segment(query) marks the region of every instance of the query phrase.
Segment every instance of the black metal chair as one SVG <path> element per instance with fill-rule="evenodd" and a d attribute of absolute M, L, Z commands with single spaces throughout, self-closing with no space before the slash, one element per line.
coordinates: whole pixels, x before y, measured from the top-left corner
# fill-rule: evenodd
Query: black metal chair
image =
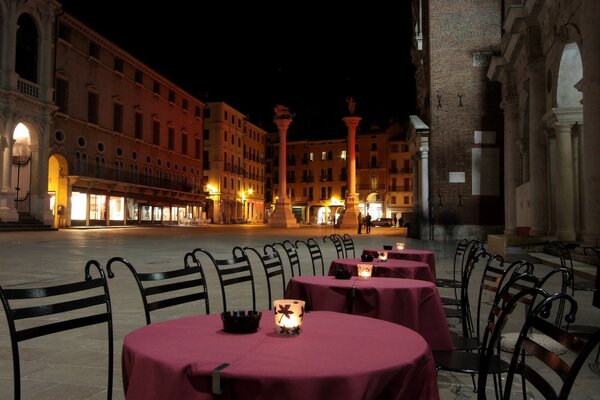
<path fill-rule="evenodd" d="M 560 258 L 561 267 L 569 270 L 570 274 L 570 280 L 567 284 L 567 287 L 571 289 L 571 295 L 575 297 L 575 291 L 579 290 L 586 291 L 595 291 L 595 284 L 590 280 L 576 280 L 570 251 L 568 245 L 559 241 L 547 241 L 544 250 Z"/>
<path fill-rule="evenodd" d="M 24 341 L 47 335 L 98 324 L 107 323 L 108 349 L 108 370 L 107 399 L 112 399 L 113 371 L 113 335 L 112 312 L 109 290 L 104 272 L 100 264 L 95 260 L 89 260 L 85 266 L 85 280 L 52 286 L 25 288 L 0 288 L 0 296 L 5 312 L 10 333 L 13 359 L 14 385 L 14 399 L 21 399 L 21 378 L 19 344 Z M 93 278 L 89 267 L 95 267 L 100 277 Z M 55 315 L 62 315 L 59 320 Z"/>
<path fill-rule="evenodd" d="M 344 252 L 346 258 L 350 258 L 350 251 L 352 251 L 352 258 L 355 258 L 356 256 L 355 252 L 355 248 L 353 240 L 350 235 L 346 234 L 342 235 L 338 234 L 333 234 L 329 236 L 335 236 L 338 241 L 342 244 Z"/>
<path fill-rule="evenodd" d="M 283 240 L 285 241 L 273 243 L 272 245 L 275 249 L 278 246 L 282 248 L 286 254 L 290 267 L 292 277 L 296 276 L 300 276 L 302 275 L 301 266 L 297 250 L 293 243 L 289 240 Z M 295 270 L 297 270 L 297 275 L 296 274 Z"/>
<path fill-rule="evenodd" d="M 251 247 L 244 247 L 244 250 L 253 252 L 261 262 L 266 277 L 268 292 L 268 299 L 269 309 L 272 309 L 272 293 L 271 278 L 281 277 L 282 293 L 285 293 L 285 276 L 281 257 L 278 250 L 271 245 L 265 245 L 263 249 L 263 255 L 257 250 Z"/>
<path fill-rule="evenodd" d="M 335 247 L 337 254 L 337 258 L 345 258 L 343 244 L 341 239 L 335 234 L 331 234 L 331 235 L 323 237 L 323 242 L 326 243 L 328 239 L 332 242 Z"/>
<path fill-rule="evenodd" d="M 190 302 L 204 300 L 206 314 L 210 313 L 209 301 L 205 275 L 202 267 L 191 253 L 187 253 L 184 257 L 184 268 L 160 272 L 153 272 L 139 273 L 129 261 L 121 257 L 114 257 L 108 260 L 106 267 L 108 277 L 112 279 L 114 275 L 112 268 L 113 263 L 121 263 L 125 265 L 135 278 L 142 300 L 147 324 L 152 323 L 150 313 L 157 310 Z M 196 266 L 190 266 L 189 259 L 195 262 Z"/>
<path fill-rule="evenodd" d="M 320 260 L 321 266 L 321 271 L 324 276 L 324 264 L 323 255 L 319 246 L 317 242 L 312 238 L 310 238 L 305 241 L 300 240 L 296 240 L 295 246 L 298 250 L 300 243 L 307 247 L 310 255 L 313 269 L 313 275 L 316 275 L 316 262 Z"/>
<path fill-rule="evenodd" d="M 232 258 L 219 259 L 215 258 L 209 251 L 201 248 L 193 249 L 192 254 L 199 264 L 201 263 L 200 254 L 204 254 L 210 259 L 216 270 L 218 275 L 222 294 L 223 308 L 224 312 L 228 311 L 227 304 L 226 287 L 246 282 L 250 283 L 252 300 L 252 310 L 256 312 L 256 295 L 254 278 L 253 273 L 249 259 L 243 248 L 237 246 L 232 249 Z"/>
<path fill-rule="evenodd" d="M 469 257 L 475 249 L 483 248 L 483 242 L 476 240 L 468 241 L 466 238 L 459 241 L 456 247 L 454 255 L 453 272 L 452 278 L 440 278 L 436 279 L 436 286 L 440 288 L 453 289 L 454 297 L 441 297 L 442 305 L 460 307 L 461 302 L 459 296 L 463 283 L 462 279 L 465 266 Z"/>
<path fill-rule="evenodd" d="M 566 331 L 555 324 L 547 320 L 552 308 L 564 304 L 568 305 L 569 310 L 564 317 L 567 324 L 574 322 L 577 310 L 577 303 L 572 297 L 564 293 L 556 293 L 546 297 L 535 305 L 523 324 L 511 359 L 505 382 L 504 395 L 505 400 L 510 399 L 512 387 L 516 374 L 521 376 L 523 395 L 526 399 L 526 390 L 527 384 L 531 384 L 546 399 L 567 400 L 576 378 L 591 352 L 600 344 L 600 328 L 586 341 Z M 568 350 L 563 356 L 550 350 L 539 342 L 539 338 L 550 337 Z M 485 386 L 486 375 L 482 374 L 479 378 L 479 387 Z M 479 393 L 478 400 L 486 400 L 485 393 Z M 542 363 L 547 368 L 540 368 L 540 363 L 532 363 L 533 358 Z M 496 334 L 490 339 L 490 344 L 500 337 Z M 503 314 L 499 319 L 499 323 L 503 322 Z M 559 381 L 558 387 L 553 386 Z M 537 289 L 528 289 L 532 291 Z"/>

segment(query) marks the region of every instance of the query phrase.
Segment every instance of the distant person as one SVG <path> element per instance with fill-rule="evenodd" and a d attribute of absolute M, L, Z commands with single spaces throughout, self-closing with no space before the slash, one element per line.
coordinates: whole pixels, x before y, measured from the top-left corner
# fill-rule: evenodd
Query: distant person
<path fill-rule="evenodd" d="M 395 227 L 397 223 L 397 218 L 396 214 L 394 214 L 393 219 L 393 226 Z"/>
<path fill-rule="evenodd" d="M 369 213 L 367 213 L 365 219 L 366 233 L 369 234 L 371 230 L 371 217 Z"/>
<path fill-rule="evenodd" d="M 359 212 L 357 217 L 358 229 L 358 234 L 361 234 L 362 228 L 362 223 L 363 221 L 362 214 L 363 213 Z"/>

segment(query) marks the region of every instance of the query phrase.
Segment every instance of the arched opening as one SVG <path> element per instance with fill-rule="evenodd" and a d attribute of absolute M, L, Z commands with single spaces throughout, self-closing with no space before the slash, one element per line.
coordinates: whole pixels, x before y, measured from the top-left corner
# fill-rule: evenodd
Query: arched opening
<path fill-rule="evenodd" d="M 578 47 L 576 43 L 569 43 L 565 45 L 561 58 L 559 69 L 557 85 L 557 107 L 563 108 L 581 107 L 582 93 L 575 87 L 583 79 L 583 71 L 581 55 Z"/>
<path fill-rule="evenodd" d="M 54 217 L 53 227 L 63 228 L 69 225 L 68 216 L 67 212 L 69 203 L 68 200 L 68 164 L 66 159 L 62 155 L 56 154 L 58 155 L 53 155 L 49 158 L 48 173 L 48 191 L 50 203 L 50 209 Z"/>
<path fill-rule="evenodd" d="M 27 14 L 22 14 L 17 21 L 17 33 L 16 48 L 15 71 L 21 78 L 37 84 L 38 59 L 39 37 L 36 25 L 32 17 Z"/>
<path fill-rule="evenodd" d="M 15 204 L 18 212 L 23 213 L 28 213 L 30 209 L 31 167 L 31 139 L 30 132 L 27 126 L 22 123 L 18 123 L 13 132 L 13 137 L 14 143 L 12 149 L 11 189 L 16 192 L 15 199 Z"/>
<path fill-rule="evenodd" d="M 364 203 L 359 204 L 359 210 L 365 217 L 367 213 L 370 215 L 372 220 L 374 220 L 381 217 L 385 217 L 383 208 L 382 207 L 382 200 L 380 194 L 376 192 L 371 192 L 366 198 Z"/>

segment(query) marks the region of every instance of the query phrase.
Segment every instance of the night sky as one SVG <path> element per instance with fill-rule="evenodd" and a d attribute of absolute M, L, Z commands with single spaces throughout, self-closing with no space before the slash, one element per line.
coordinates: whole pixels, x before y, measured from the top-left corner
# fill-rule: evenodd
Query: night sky
<path fill-rule="evenodd" d="M 346 4 L 336 11 L 328 11 L 311 2 L 284 2 L 280 4 L 260 2 L 244 2 L 241 6 L 230 3 L 215 6 L 199 1 L 179 0 L 157 3 L 144 1 L 104 0 L 60 0 L 64 9 L 190 93 L 205 101 L 224 101 L 248 115 L 251 121 L 270 131 L 276 130 L 272 122 L 273 106 L 279 103 L 288 105 L 296 115 L 289 133 L 293 138 L 344 137 L 345 128 L 341 119 L 347 111 L 346 96 L 353 96 L 356 101 L 356 114 L 364 118 L 360 128 L 366 131 L 372 122 L 384 126 L 391 121 L 402 121 L 415 109 L 414 71 L 410 57 L 411 34 L 409 1 L 396 2 L 393 6 L 364 6 L 357 8 Z"/>

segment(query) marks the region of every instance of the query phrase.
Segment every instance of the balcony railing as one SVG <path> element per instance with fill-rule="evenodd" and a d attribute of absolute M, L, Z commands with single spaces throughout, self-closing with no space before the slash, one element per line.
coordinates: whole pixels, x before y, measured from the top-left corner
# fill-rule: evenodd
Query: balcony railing
<path fill-rule="evenodd" d="M 315 177 L 313 176 L 302 176 L 302 181 L 303 183 L 307 183 L 314 182 Z"/>
<path fill-rule="evenodd" d="M 358 187 L 359 190 L 385 190 L 386 186 L 385 184 L 359 184 Z"/>
<path fill-rule="evenodd" d="M 36 84 L 27 80 L 20 78 L 18 78 L 17 83 L 17 89 L 22 93 L 30 97 L 37 98 L 35 99 L 39 98 L 39 93 L 40 89 L 39 85 Z"/>
<path fill-rule="evenodd" d="M 389 169 L 389 173 L 398 173 L 399 171 L 397 167 L 390 167 Z"/>

